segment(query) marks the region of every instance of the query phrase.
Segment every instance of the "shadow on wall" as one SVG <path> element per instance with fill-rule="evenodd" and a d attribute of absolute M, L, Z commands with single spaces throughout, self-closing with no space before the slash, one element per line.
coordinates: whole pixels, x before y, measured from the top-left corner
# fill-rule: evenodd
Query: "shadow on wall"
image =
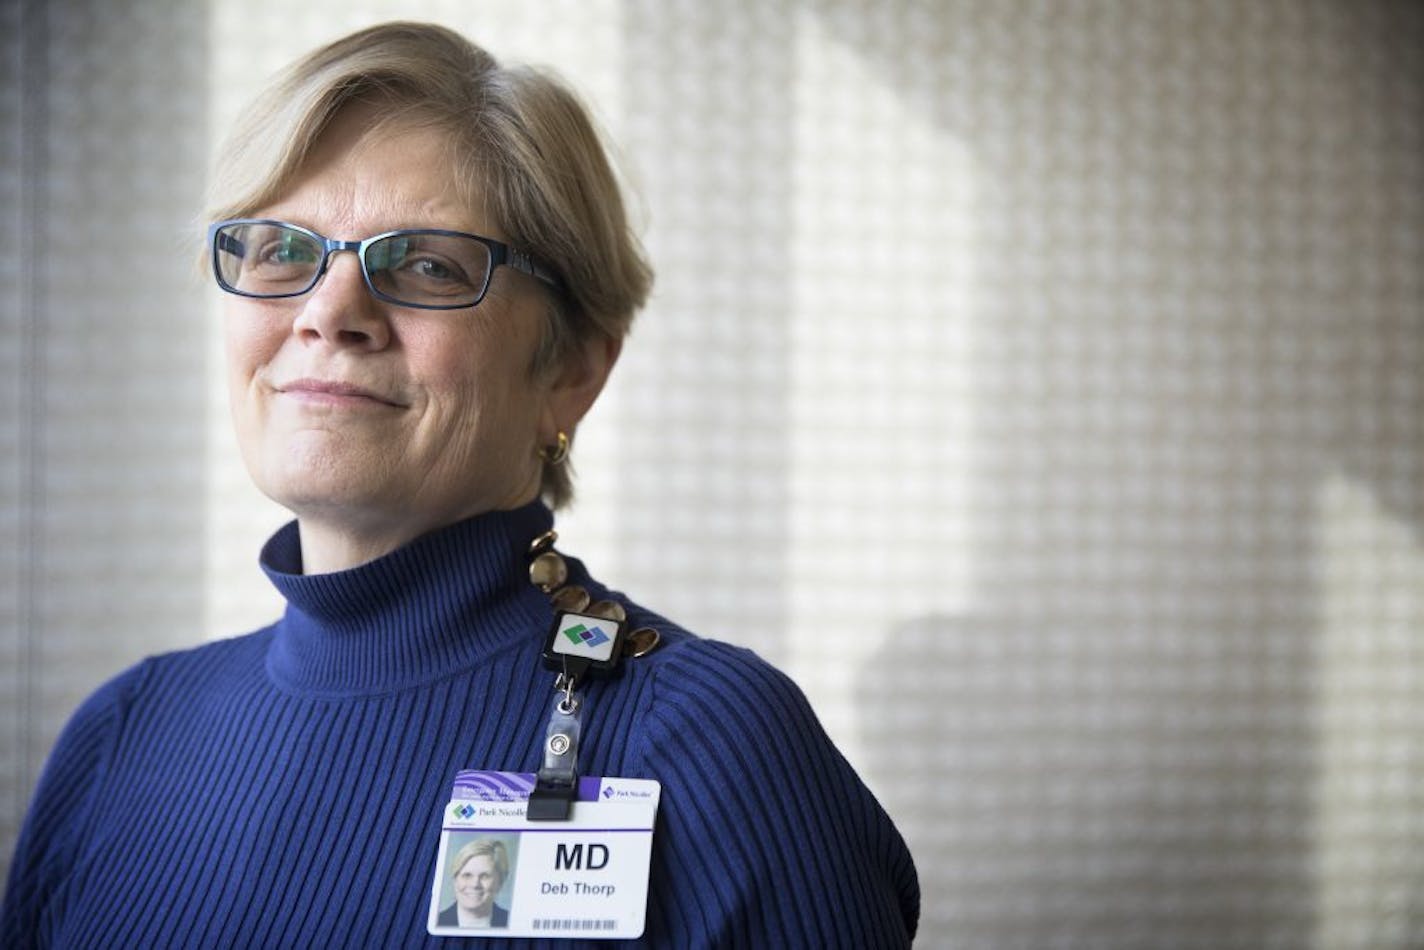
<path fill-rule="evenodd" d="M 1107 631 L 1092 622 L 1045 623 L 1028 617 L 926 617 L 901 624 L 863 676 L 857 700 L 864 711 L 864 762 L 915 853 L 923 891 L 923 943 L 1047 946 L 1067 938 L 1099 946 L 1150 946 L 1184 942 L 1202 946 L 1307 945 L 1312 924 L 1308 859 L 1310 718 L 1264 698 L 1259 704 L 1242 699 L 1261 684 L 1261 672 L 1170 653 L 1154 630 Z"/>
<path fill-rule="evenodd" d="M 1416 540 L 1424 523 L 1424 394 L 1418 372 L 1424 329 L 1418 250 L 1424 209 L 1419 141 L 1420 59 L 1407 51 L 1424 36 L 1424 7 L 1378 2 L 1310 9 L 1267 23 L 1231 6 L 1107 4 L 1125 16 L 1087 17 L 1065 5 L 1028 17 L 1015 5 L 963 4 L 916 12 L 915 55 L 861 36 L 828 0 L 825 21 L 974 151 L 986 173 L 977 181 L 972 473 L 974 613 L 918 616 L 897 622 L 857 684 L 865 768 L 912 844 L 925 892 L 921 942 L 1002 946 L 1417 946 L 1424 918 L 1413 861 L 1421 825 L 1373 823 L 1346 843 L 1339 882 L 1322 878 L 1318 788 L 1331 771 L 1353 770 L 1365 810 L 1410 800 L 1390 782 L 1419 785 L 1418 758 L 1379 728 L 1386 716 L 1417 722 L 1421 701 L 1392 674 L 1420 668 L 1408 640 L 1380 641 L 1361 654 L 1349 758 L 1328 762 L 1321 685 L 1328 680 L 1327 568 L 1371 554 L 1330 549 L 1320 498 L 1339 474 Z M 1360 580 L 1376 593 L 1351 616 L 1363 630 L 1420 616 L 1419 593 L 1388 563 Z M 926 94 L 913 69 L 927 46 L 959 77 Z"/>

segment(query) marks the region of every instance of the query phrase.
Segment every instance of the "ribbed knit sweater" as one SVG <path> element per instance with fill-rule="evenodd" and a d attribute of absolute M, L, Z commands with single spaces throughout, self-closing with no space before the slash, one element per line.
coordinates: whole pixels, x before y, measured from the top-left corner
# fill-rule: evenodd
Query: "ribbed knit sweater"
<path fill-rule="evenodd" d="M 451 525 L 353 570 L 304 577 L 295 523 L 279 531 L 263 549 L 262 566 L 288 602 L 282 619 L 255 633 L 148 659 L 109 682 L 84 703 L 65 729 L 42 776 L 17 847 L 0 924 L 4 947 L 274 947 L 557 946 L 558 941 L 430 937 L 425 926 L 442 819 L 454 776 L 463 768 L 535 771 L 553 692 L 539 656 L 553 609 L 527 578 L 527 545 L 553 521 L 537 503 Z M 652 625 L 663 634 L 659 649 L 626 662 L 619 678 L 590 684 L 585 691 L 582 774 L 653 778 L 662 782 L 644 944 L 673 947 L 884 947 L 908 945 L 916 927 L 920 892 L 911 856 L 890 820 L 830 741 L 795 685 L 749 651 L 693 636 L 595 583 L 572 559 L 570 580 L 624 604 L 633 626 Z"/>

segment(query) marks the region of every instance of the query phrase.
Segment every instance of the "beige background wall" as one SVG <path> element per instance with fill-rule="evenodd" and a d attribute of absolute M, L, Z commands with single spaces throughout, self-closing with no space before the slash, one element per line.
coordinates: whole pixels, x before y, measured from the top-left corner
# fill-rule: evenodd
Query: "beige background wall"
<path fill-rule="evenodd" d="M 0 1 L 0 850 L 7 855 L 46 747 L 70 710 L 98 681 L 147 653 L 251 628 L 279 609 L 255 567 L 256 546 L 282 517 L 247 487 L 224 427 L 212 293 L 190 269 L 206 154 L 266 73 L 315 43 L 374 20 L 415 15 L 456 26 L 503 56 L 555 65 L 594 101 L 637 189 L 660 282 L 607 395 L 579 439 L 580 505 L 560 520 L 566 543 L 606 579 L 707 635 L 750 644 L 792 672 L 913 843 L 926 895 L 920 945 L 987 947 L 1411 947 L 1424 943 L 1424 74 L 1424 8 L 1415 2 L 1256 0 L 851 3 L 844 0 L 347 3 Z"/>

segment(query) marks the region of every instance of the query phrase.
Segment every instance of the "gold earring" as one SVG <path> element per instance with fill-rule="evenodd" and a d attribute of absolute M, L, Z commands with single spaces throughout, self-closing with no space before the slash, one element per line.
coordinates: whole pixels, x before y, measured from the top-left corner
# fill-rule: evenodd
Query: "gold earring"
<path fill-rule="evenodd" d="M 565 462 L 568 456 L 570 443 L 569 436 L 561 429 L 557 434 L 557 444 L 553 447 L 544 447 L 540 449 L 540 457 L 545 463 L 556 466 Z"/>

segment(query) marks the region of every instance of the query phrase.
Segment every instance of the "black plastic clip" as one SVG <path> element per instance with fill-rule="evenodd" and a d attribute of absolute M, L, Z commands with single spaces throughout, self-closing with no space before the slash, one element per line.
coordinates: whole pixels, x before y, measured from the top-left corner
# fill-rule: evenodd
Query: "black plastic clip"
<path fill-rule="evenodd" d="M 577 776 L 569 784 L 540 778 L 536 786 L 530 793 L 526 815 L 528 821 L 568 821 L 577 792 Z"/>

